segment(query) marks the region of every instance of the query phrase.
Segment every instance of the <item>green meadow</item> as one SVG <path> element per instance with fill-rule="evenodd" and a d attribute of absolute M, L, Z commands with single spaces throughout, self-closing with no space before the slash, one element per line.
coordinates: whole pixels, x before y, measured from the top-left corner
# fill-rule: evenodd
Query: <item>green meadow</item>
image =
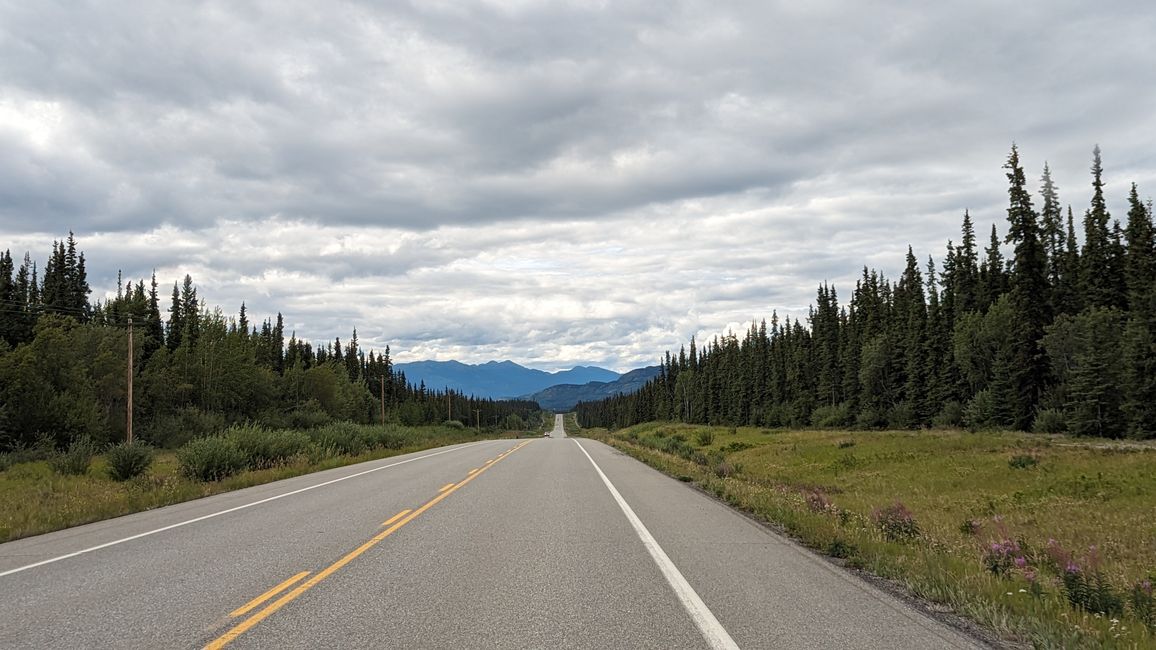
<path fill-rule="evenodd" d="M 1119 648 L 1156 647 L 1156 611 L 1151 588 L 1156 579 L 1156 446 L 1144 443 L 1012 433 L 971 433 L 960 431 L 795 431 L 650 423 L 611 432 L 589 429 L 582 433 L 602 440 L 757 517 L 840 564 L 890 580 L 939 609 L 950 610 L 985 627 L 1010 644 L 1046 648 L 1098 647 Z"/>

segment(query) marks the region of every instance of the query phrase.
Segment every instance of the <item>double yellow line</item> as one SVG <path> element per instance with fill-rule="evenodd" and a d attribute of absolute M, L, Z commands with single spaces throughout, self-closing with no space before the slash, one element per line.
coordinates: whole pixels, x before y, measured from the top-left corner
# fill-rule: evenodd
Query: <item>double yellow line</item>
<path fill-rule="evenodd" d="M 305 592 L 340 569 L 471 481 L 498 462 L 530 442 L 525 441 L 488 461 L 480 468 L 472 469 L 463 481 L 448 484 L 439 490 L 439 494 L 415 510 L 404 510 L 383 523 L 384 530 L 338 560 L 247 618 L 207 645 L 204 650 L 216 650 L 225 646 Z M 289 578 L 231 613 L 232 618 L 244 616 L 309 575 L 307 571 Z"/>

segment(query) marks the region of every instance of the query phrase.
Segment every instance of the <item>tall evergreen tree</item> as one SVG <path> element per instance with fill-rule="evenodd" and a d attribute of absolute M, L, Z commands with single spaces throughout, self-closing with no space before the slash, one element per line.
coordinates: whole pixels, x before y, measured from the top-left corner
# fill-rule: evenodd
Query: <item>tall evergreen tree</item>
<path fill-rule="evenodd" d="M 1050 305 L 1048 299 L 1048 259 L 1038 222 L 1026 184 L 1025 175 L 1019 162 L 1018 149 L 1013 146 L 1006 165 L 1009 184 L 1008 230 L 1007 241 L 1014 244 L 1015 250 L 1010 281 L 1015 330 L 1013 334 L 1014 348 L 1011 370 L 1016 402 L 1011 407 L 1014 426 L 1025 430 L 1029 428 L 1047 380 L 1048 363 L 1040 343 L 1046 326 L 1051 320 Z"/>
<path fill-rule="evenodd" d="M 1000 247 L 1000 243 L 995 224 L 993 223 L 989 243 L 985 250 L 985 258 L 979 267 L 980 297 L 979 308 L 984 312 L 1005 293 L 1007 288 L 1007 274 L 1005 268 L 1005 262 Z"/>
<path fill-rule="evenodd" d="M 1110 225 L 1110 215 L 1107 209 L 1103 191 L 1103 172 L 1099 145 L 1093 149 L 1093 165 L 1091 170 L 1093 178 L 1093 196 L 1090 209 L 1086 211 L 1084 219 L 1084 247 L 1081 254 L 1080 278 L 1083 307 L 1121 307 L 1124 299 L 1119 290 L 1123 283 L 1115 257 L 1117 251 Z"/>

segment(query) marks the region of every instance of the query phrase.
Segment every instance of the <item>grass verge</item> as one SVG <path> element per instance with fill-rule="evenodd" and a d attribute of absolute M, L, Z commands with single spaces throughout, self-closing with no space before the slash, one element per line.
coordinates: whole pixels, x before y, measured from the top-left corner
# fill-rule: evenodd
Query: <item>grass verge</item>
<path fill-rule="evenodd" d="M 54 471 L 50 460 L 15 463 L 0 473 L 0 543 L 26 537 L 327 469 L 459 443 L 491 438 L 514 437 L 518 432 L 479 434 L 474 430 L 442 426 L 422 427 L 334 425 L 335 428 L 351 428 L 371 442 L 354 448 L 354 453 L 344 453 L 332 443 L 333 433 L 327 436 L 320 430 L 311 431 L 314 443 L 291 455 L 274 462 L 267 459 L 257 464 L 260 468 L 243 470 L 217 481 L 200 481 L 190 477 L 182 468 L 177 451 L 157 451 L 148 472 L 121 483 L 109 477 L 106 457 L 97 455 L 83 473 L 71 474 Z"/>
<path fill-rule="evenodd" d="M 581 433 L 605 442 L 680 480 L 690 482 L 843 564 L 898 583 L 915 596 L 971 619 L 1010 644 L 1042 648 L 1156 648 L 1156 616 L 1152 591 L 1156 563 L 1156 447 L 1015 433 L 793 431 L 651 423 L 612 432 L 589 430 Z"/>

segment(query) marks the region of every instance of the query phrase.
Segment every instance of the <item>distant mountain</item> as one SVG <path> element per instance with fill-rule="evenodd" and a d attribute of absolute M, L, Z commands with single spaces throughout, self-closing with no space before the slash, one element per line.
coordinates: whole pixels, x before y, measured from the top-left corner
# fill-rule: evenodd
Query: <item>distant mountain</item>
<path fill-rule="evenodd" d="M 421 361 L 395 364 L 394 369 L 405 374 L 407 381 L 415 385 L 423 381 L 427 388 L 438 390 L 450 389 L 469 395 L 497 399 L 514 398 L 531 394 L 557 384 L 568 383 L 582 384 L 594 381 L 614 381 L 620 377 L 618 373 L 602 368 L 590 366 L 579 366 L 566 371 L 551 373 L 540 370 L 527 368 L 511 361 L 493 361 L 482 364 L 466 364 L 456 361 Z"/>
<path fill-rule="evenodd" d="M 637 391 L 651 379 L 659 374 L 661 366 L 652 366 L 630 371 L 611 382 L 595 381 L 580 385 L 570 384 L 559 384 L 526 396 L 526 398 L 538 402 L 543 409 L 560 412 L 572 410 L 578 402 L 600 400 L 620 393 L 629 394 Z"/>

